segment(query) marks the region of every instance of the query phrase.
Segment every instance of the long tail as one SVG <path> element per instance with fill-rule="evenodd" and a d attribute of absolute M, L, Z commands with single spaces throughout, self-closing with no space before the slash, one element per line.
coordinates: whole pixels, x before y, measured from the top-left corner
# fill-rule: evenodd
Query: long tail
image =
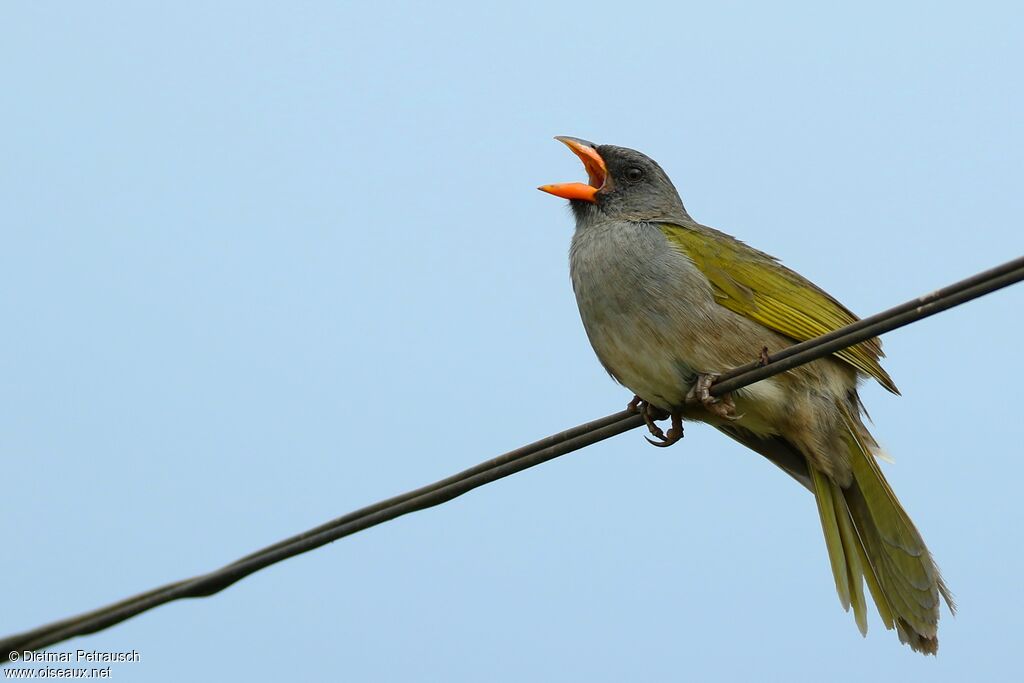
<path fill-rule="evenodd" d="M 937 629 L 941 597 L 954 613 L 954 602 L 921 536 L 886 481 L 871 452 L 870 437 L 860 422 L 844 409 L 846 430 L 843 436 L 853 473 L 853 482 L 849 487 L 841 488 L 821 472 L 809 468 L 838 594 L 845 610 L 853 609 L 857 625 L 863 635 L 867 630 L 864 582 L 868 587 L 882 620 L 888 629 L 895 628 L 901 641 L 916 651 L 935 655 L 938 646 Z"/>

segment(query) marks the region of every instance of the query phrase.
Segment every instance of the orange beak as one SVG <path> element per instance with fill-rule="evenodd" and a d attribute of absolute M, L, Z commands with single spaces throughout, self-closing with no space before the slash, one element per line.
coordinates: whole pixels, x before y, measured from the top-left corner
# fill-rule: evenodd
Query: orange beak
<path fill-rule="evenodd" d="M 588 174 L 589 184 L 577 183 L 565 183 L 541 186 L 538 189 L 556 196 L 571 200 L 579 200 L 596 203 L 595 195 L 603 186 L 607 177 L 606 165 L 592 143 L 580 139 L 558 135 L 555 139 L 563 143 L 580 158 Z"/>

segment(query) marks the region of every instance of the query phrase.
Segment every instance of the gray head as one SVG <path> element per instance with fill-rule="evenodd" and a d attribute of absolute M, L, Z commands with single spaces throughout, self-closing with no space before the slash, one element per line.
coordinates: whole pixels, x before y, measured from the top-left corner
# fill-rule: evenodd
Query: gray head
<path fill-rule="evenodd" d="M 588 174 L 589 184 L 569 183 L 543 186 L 539 189 L 570 200 L 571 205 L 578 222 L 595 218 L 599 213 L 610 219 L 639 221 L 680 220 L 689 218 L 676 189 L 661 167 L 653 160 L 636 150 L 610 145 L 597 145 L 577 138 L 557 137 L 581 159 Z"/>

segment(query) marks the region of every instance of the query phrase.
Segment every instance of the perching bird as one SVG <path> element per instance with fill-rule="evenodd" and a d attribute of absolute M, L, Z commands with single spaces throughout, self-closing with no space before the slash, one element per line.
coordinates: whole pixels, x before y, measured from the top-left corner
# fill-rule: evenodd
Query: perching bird
<path fill-rule="evenodd" d="M 635 150 L 565 137 L 558 137 L 583 161 L 590 182 L 541 186 L 541 190 L 569 200 L 577 223 L 570 252 L 571 280 L 586 333 L 601 363 L 613 378 L 636 394 L 631 406 L 641 409 L 652 434 L 667 446 L 681 438 L 683 419 L 704 421 L 778 465 L 815 495 L 837 591 L 844 610 L 852 607 L 861 634 L 867 634 L 865 581 L 884 624 L 916 651 L 935 654 L 941 596 L 953 612 L 953 600 L 921 536 L 886 481 L 875 459 L 879 447 L 862 422 L 857 380 L 869 375 L 894 394 L 898 389 L 880 364 L 881 344 L 876 338 L 736 391 L 731 397 L 715 398 L 707 391 L 718 373 L 758 358 L 763 349 L 776 350 L 826 333 L 858 320 L 848 309 L 818 287 L 769 256 L 728 235 L 697 223 L 689 216 L 672 182 L 657 163 Z M 665 436 L 651 419 L 663 411 L 672 417 L 672 427 Z"/>

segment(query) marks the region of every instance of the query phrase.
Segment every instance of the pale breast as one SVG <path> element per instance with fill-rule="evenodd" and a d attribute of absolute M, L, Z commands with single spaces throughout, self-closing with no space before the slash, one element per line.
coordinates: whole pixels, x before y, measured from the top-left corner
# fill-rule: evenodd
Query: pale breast
<path fill-rule="evenodd" d="M 694 372 L 706 370 L 694 367 L 694 358 L 699 358 L 700 332 L 687 322 L 709 318 L 714 305 L 710 284 L 691 262 L 670 246 L 658 226 L 642 223 L 596 221 L 577 226 L 570 252 L 570 272 L 581 317 L 590 341 L 602 364 L 615 379 L 646 400 L 667 409 L 680 404 L 694 378 Z"/>

